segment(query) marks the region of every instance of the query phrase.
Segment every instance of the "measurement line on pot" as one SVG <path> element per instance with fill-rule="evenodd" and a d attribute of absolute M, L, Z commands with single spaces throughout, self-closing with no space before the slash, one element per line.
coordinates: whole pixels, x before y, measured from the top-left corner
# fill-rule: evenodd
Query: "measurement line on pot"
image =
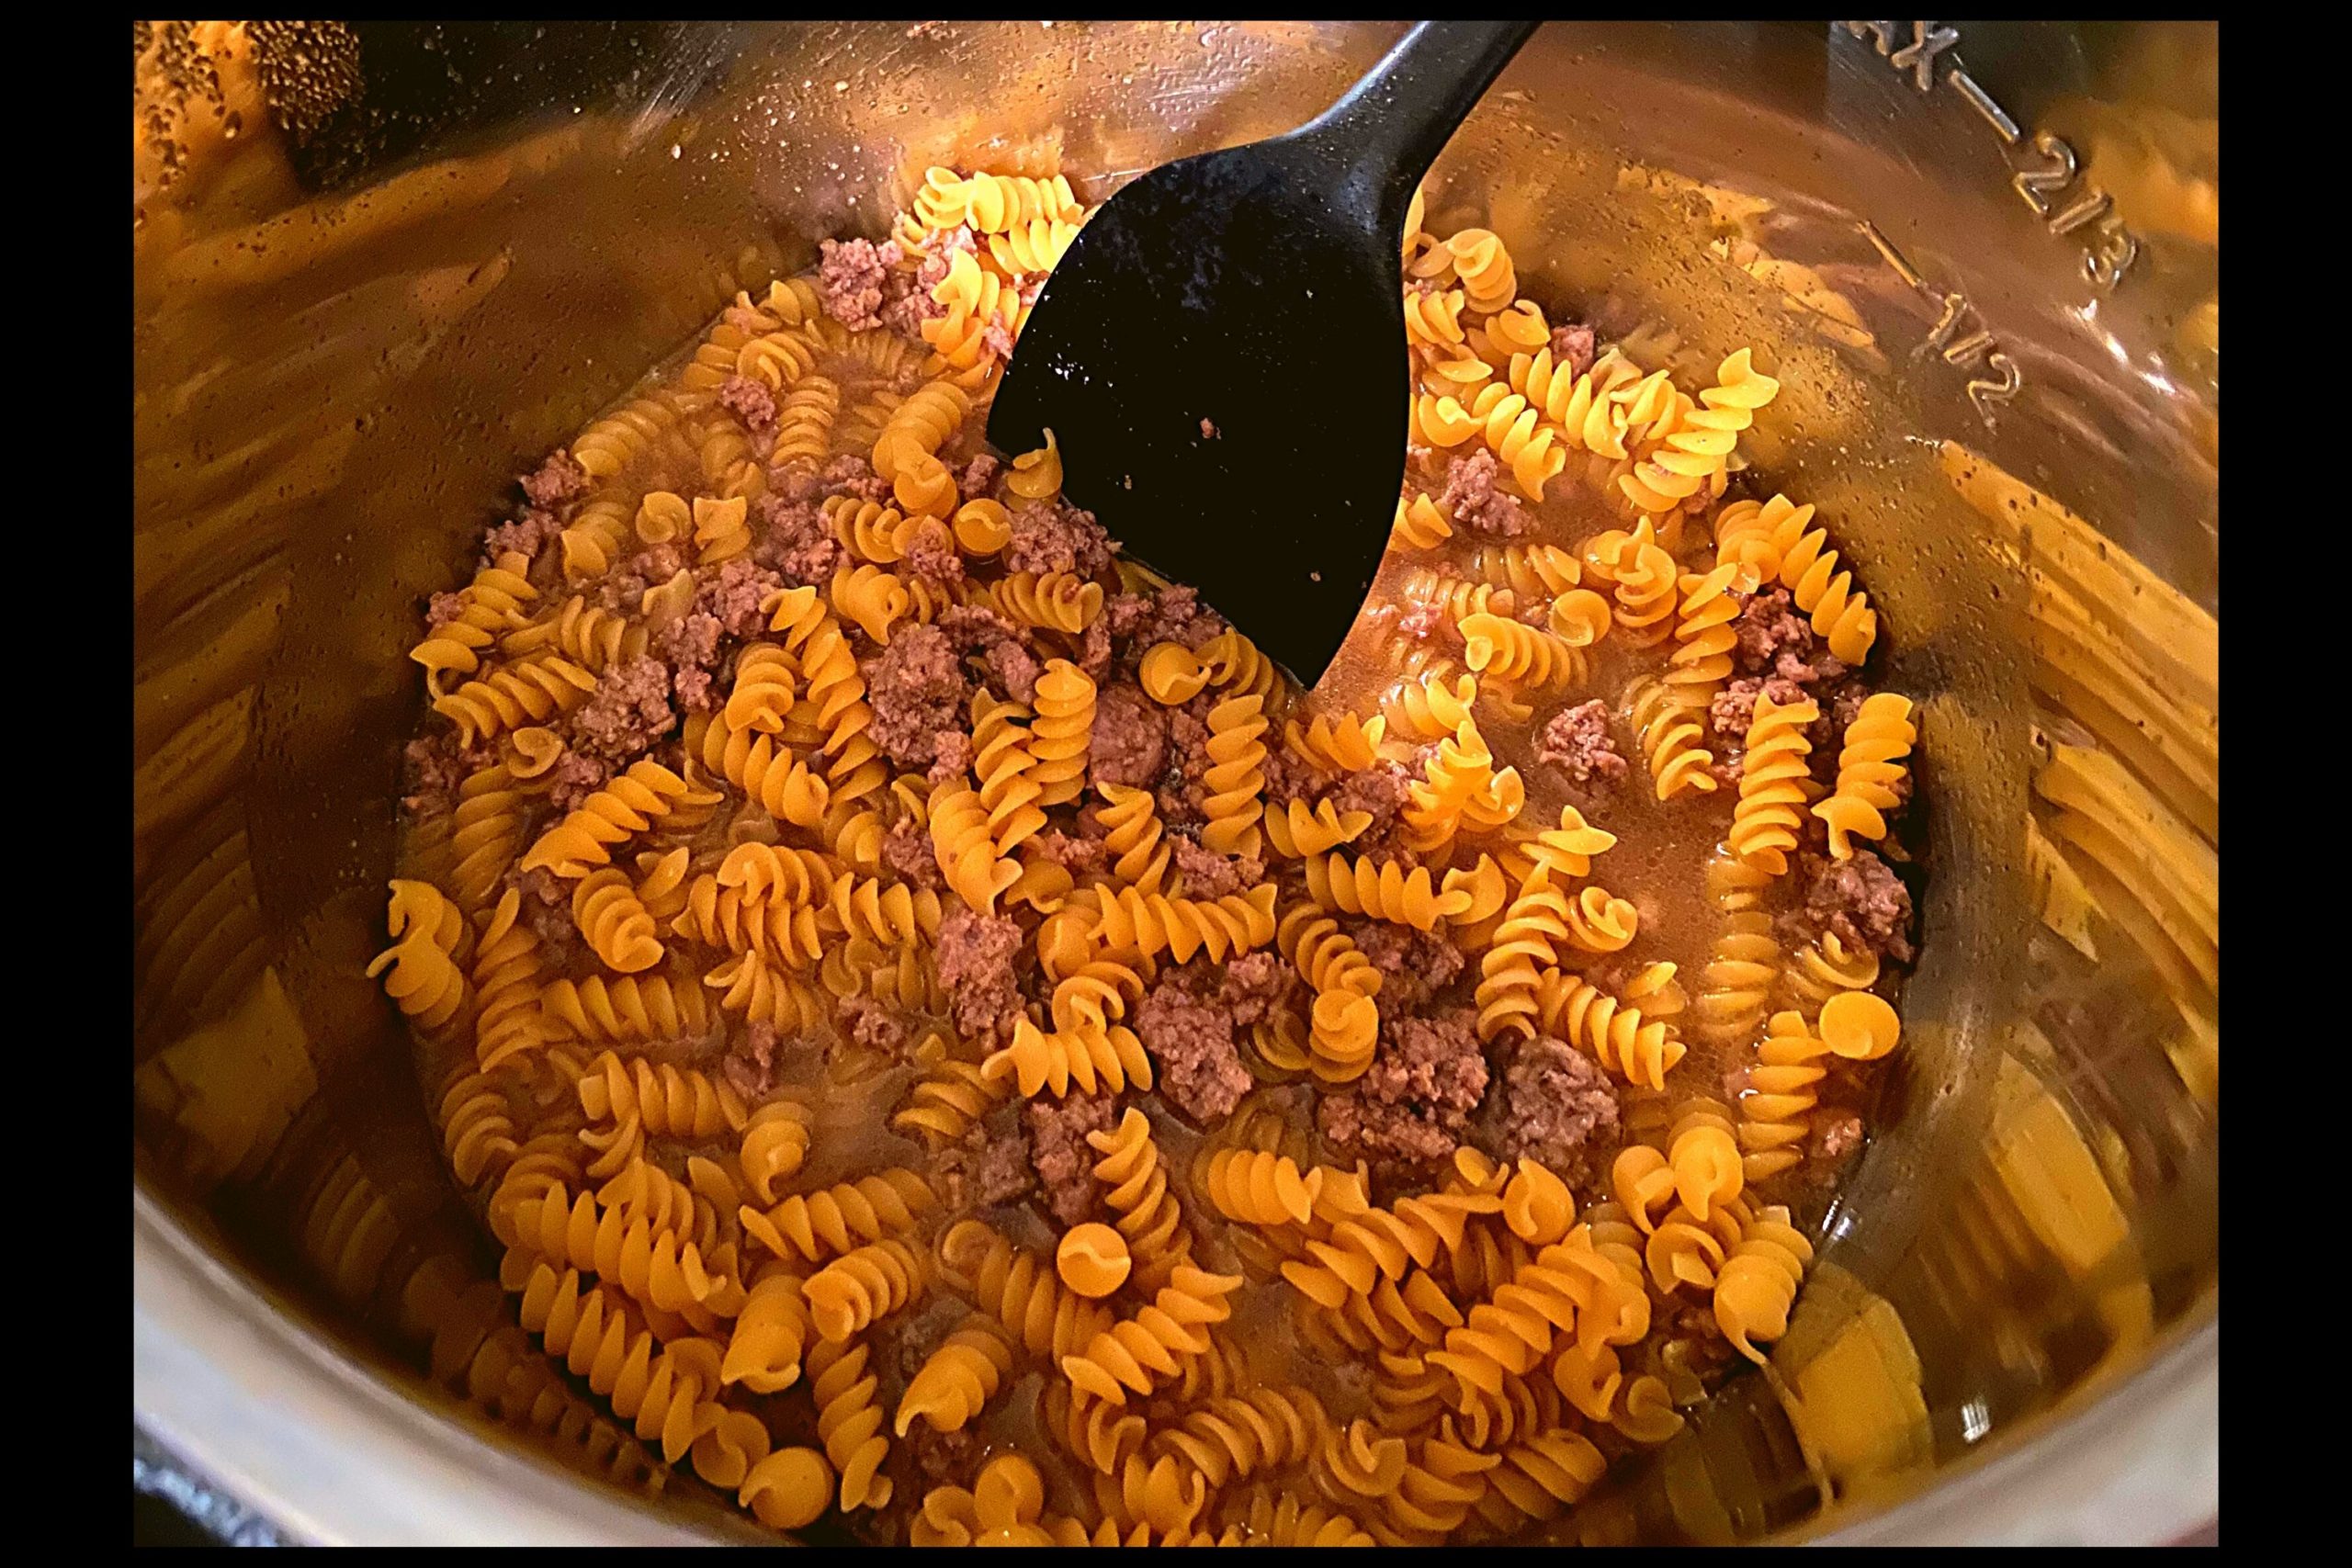
<path fill-rule="evenodd" d="M 2028 134 L 1965 70 L 1955 51 L 1960 39 L 1958 28 L 1928 21 L 1843 21 L 1839 24 L 1851 38 L 1869 40 L 1894 69 L 1906 73 L 1918 93 L 1931 92 L 1938 80 L 1937 61 L 1945 62 L 1940 78 L 1983 118 L 2001 141 L 2012 170 L 2011 186 L 2053 237 L 2065 238 L 2083 233 L 2085 276 L 2100 289 L 2112 292 L 2138 259 L 2141 243 L 2121 222 L 2108 193 L 2080 179 L 2080 158 L 2070 143 L 2046 130 Z"/>
<path fill-rule="evenodd" d="M 1966 395 L 1988 429 L 1997 429 L 1996 408 L 2007 407 L 2022 389 L 2022 374 L 2015 360 L 2004 351 L 1963 294 L 1936 288 L 1872 222 L 1861 220 L 1858 227 L 1902 280 L 1939 306 L 1941 313 L 1917 352 L 1934 352 L 1948 365 L 1979 370 L 1965 385 Z"/>

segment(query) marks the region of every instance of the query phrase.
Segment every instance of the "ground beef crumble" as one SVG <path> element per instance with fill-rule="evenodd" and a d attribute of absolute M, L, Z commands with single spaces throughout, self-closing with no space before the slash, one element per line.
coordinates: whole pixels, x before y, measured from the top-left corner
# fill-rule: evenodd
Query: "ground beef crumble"
<path fill-rule="evenodd" d="M 1589 1055 L 1558 1040 L 1538 1037 L 1520 1044 L 1505 1070 L 1498 1096 L 1502 1107 L 1494 1126 L 1493 1153 L 1503 1160 L 1534 1157 L 1581 1191 L 1587 1191 L 1619 1141 L 1620 1118 L 1616 1093 L 1603 1070 Z"/>
<path fill-rule="evenodd" d="M 1826 855 L 1801 851 L 1796 869 L 1804 887 L 1804 906 L 1787 918 L 1787 924 L 1805 941 L 1824 932 L 1833 933 L 1852 951 L 1871 953 L 1906 964 L 1915 956 L 1910 932 L 1914 908 L 1908 889 L 1879 853 L 1856 846 L 1851 859 L 1839 862 Z"/>
<path fill-rule="evenodd" d="M 1524 536 L 1535 526 L 1533 517 L 1518 499 L 1497 489 L 1502 469 L 1493 453 L 1481 449 L 1467 457 L 1456 457 L 1447 467 L 1444 487 L 1437 503 L 1456 526 L 1473 535 L 1496 539 L 1511 539 Z"/>
<path fill-rule="evenodd" d="M 1340 926 L 1385 976 L 1377 999 L 1384 1013 L 1403 1013 L 1419 1008 L 1452 984 L 1465 967 L 1464 954 L 1444 935 L 1435 931 L 1424 932 L 1388 921 L 1343 919 Z"/>
<path fill-rule="evenodd" d="M 567 451 L 560 449 L 549 455 L 535 471 L 521 478 L 519 483 L 532 506 L 553 511 L 583 493 L 589 486 L 589 477 Z"/>
<path fill-rule="evenodd" d="M 1090 780 L 1095 786 L 1108 784 L 1139 787 L 1154 784 L 1165 766 L 1168 735 L 1167 712 L 1136 684 L 1124 683 L 1098 691 L 1089 752 Z"/>
<path fill-rule="evenodd" d="M 507 552 L 520 553 L 535 567 L 543 548 L 560 535 L 563 524 L 554 513 L 534 506 L 522 507 L 514 520 L 492 528 L 485 538 L 477 570 L 492 567 Z M 528 566 L 524 575 L 530 577 L 534 574 Z"/>
<path fill-rule="evenodd" d="M 870 330 L 883 324 L 878 311 L 885 299 L 884 281 L 902 254 L 894 241 L 876 245 L 869 240 L 854 238 L 844 241 L 820 241 L 818 288 L 822 310 L 850 331 Z"/>
<path fill-rule="evenodd" d="M 677 727 L 678 716 L 670 705 L 671 671 L 656 658 L 640 658 L 609 666 L 595 690 L 570 717 L 570 750 L 621 764 L 634 760 Z"/>
<path fill-rule="evenodd" d="M 951 1016 L 957 1032 L 975 1043 L 1009 1035 L 1022 1010 L 1014 959 L 1023 940 L 1020 927 L 1011 919 L 956 907 L 941 919 L 935 963 L 940 982 L 951 998 Z"/>
<path fill-rule="evenodd" d="M 1379 1045 L 1370 1068 L 1343 1092 L 1325 1096 L 1317 1108 L 1317 1128 L 1342 1156 L 1363 1157 L 1383 1166 L 1423 1166 L 1450 1156 L 1468 1128 L 1470 1116 L 1486 1093 L 1489 1074 L 1474 1032 L 1475 1013 L 1466 1009 L 1450 1009 L 1428 1017 L 1406 1016 L 1384 1019 Z"/>
<path fill-rule="evenodd" d="M 777 405 L 773 392 L 761 382 L 735 374 L 723 380 L 718 391 L 718 401 L 761 441 L 761 450 L 764 452 L 767 440 L 772 438 L 777 418 Z"/>
<path fill-rule="evenodd" d="M 865 669 L 869 701 L 874 716 L 865 734 L 889 759 L 905 768 L 925 769 L 936 759 L 941 731 L 963 728 L 969 689 L 948 636 L 935 626 L 916 625 L 899 628 L 885 651 Z"/>
<path fill-rule="evenodd" d="M 750 1100 L 764 1097 L 772 1089 L 774 1058 L 778 1042 L 777 1031 L 766 1021 L 753 1021 L 731 1041 L 718 1070 L 727 1083 Z"/>
<path fill-rule="evenodd" d="M 1004 1128 L 993 1124 L 997 1119 L 974 1123 L 962 1140 L 937 1152 L 934 1183 L 950 1213 L 1014 1203 L 1033 1190 L 1036 1179 L 1024 1124 L 1015 1116 Z"/>
<path fill-rule="evenodd" d="M 1254 857 L 1232 858 L 1204 848 L 1192 839 L 1177 836 L 1170 840 L 1175 869 L 1183 876 L 1184 897 L 1216 898 L 1240 892 L 1264 879 L 1264 863 Z"/>
<path fill-rule="evenodd" d="M 1590 369 L 1596 359 L 1597 335 L 1595 329 L 1588 323 L 1573 322 L 1555 327 L 1551 335 L 1550 344 L 1556 368 L 1572 377 L 1580 377 Z"/>
<path fill-rule="evenodd" d="M 1534 754 L 1539 762 L 1559 768 L 1570 781 L 1579 785 L 1592 784 L 1611 790 L 1627 776 L 1628 764 L 1611 734 L 1608 704 L 1597 698 L 1560 711 L 1548 720 L 1536 739 Z"/>
<path fill-rule="evenodd" d="M 1048 1210 L 1062 1225 L 1073 1225 L 1089 1218 L 1096 1205 L 1096 1186 L 1091 1172 L 1101 1155 L 1085 1141 L 1088 1133 L 1110 1131 L 1118 1119 L 1119 1097 L 1106 1093 L 1074 1093 L 1057 1099 L 1041 1097 L 1028 1101 L 1023 1110 L 1035 1168 Z"/>
<path fill-rule="evenodd" d="M 1092 513 L 1077 508 L 1050 503 L 1028 506 L 1012 513 L 1012 533 L 1001 557 L 1007 571 L 1074 573 L 1091 579 L 1110 571 L 1114 558 L 1113 543 Z"/>
<path fill-rule="evenodd" d="M 1216 980 L 1203 985 L 1200 960 L 1181 969 L 1169 971 L 1154 985 L 1136 1011 L 1133 1027 L 1156 1063 L 1157 1087 L 1166 1101 L 1193 1122 L 1206 1125 L 1227 1116 L 1253 1081 L 1235 1045 L 1235 1018 L 1222 1001 Z"/>
<path fill-rule="evenodd" d="M 1188 586 L 1175 586 L 1143 593 L 1121 593 L 1111 596 L 1102 618 L 1118 657 L 1133 662 L 1159 641 L 1174 641 L 1196 651 L 1229 626 L 1227 621 L 1199 603 L 1196 591 Z"/>

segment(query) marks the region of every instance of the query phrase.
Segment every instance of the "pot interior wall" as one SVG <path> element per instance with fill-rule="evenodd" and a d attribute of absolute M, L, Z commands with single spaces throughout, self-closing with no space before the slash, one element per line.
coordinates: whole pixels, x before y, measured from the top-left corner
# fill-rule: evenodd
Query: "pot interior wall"
<path fill-rule="evenodd" d="M 1920 695 L 1933 882 L 1880 1133 L 1834 1209 L 1818 1271 L 1767 1375 L 1742 1379 L 1570 1524 L 1588 1539 L 1732 1539 L 1820 1529 L 1899 1499 L 2098 1396 L 2212 1317 L 2217 1282 L 2217 250 L 2151 214 L 2134 267 L 2109 291 L 2011 186 L 2012 160 L 1945 77 L 1926 95 L 1865 36 L 1815 28 L 1555 27 L 1540 35 L 1449 149 L 1431 182 L 1432 227 L 1483 220 L 1509 241 L 1529 294 L 1579 310 L 1680 368 L 1765 344 L 1788 391 L 1754 462 L 1780 487 L 1819 504 L 1891 628 L 1890 687 Z M 395 1016 L 360 970 L 378 946 L 401 745 L 418 718 L 421 687 L 406 657 L 424 596 L 456 580 L 513 479 L 733 296 L 808 262 L 817 234 L 879 229 L 927 164 L 1062 169 L 1091 195 L 1159 160 L 1280 130 L 1321 108 L 1396 36 L 1393 26 L 1252 23 L 680 28 L 652 36 L 595 101 L 458 135 L 328 196 L 254 175 L 159 209 L 135 239 L 134 483 L 137 1180 L 210 1249 L 437 1419 L 540 1441 L 469 1402 L 421 1318 L 422 1284 L 492 1278 L 495 1257 L 449 1189 Z M 2030 87 L 2044 123 L 2075 116 L 2130 191 L 2129 77 Z M 553 1445 L 573 1462 L 628 1474 L 628 1444 L 583 1409 Z M 1980 324 L 1997 346 L 1954 355 Z"/>

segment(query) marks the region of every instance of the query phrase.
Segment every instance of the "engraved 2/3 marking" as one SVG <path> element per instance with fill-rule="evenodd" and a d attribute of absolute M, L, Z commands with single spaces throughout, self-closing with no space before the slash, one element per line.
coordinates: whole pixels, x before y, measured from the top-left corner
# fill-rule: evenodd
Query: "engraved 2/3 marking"
<path fill-rule="evenodd" d="M 1942 78 L 1987 121 L 2011 155 L 2014 188 L 2053 236 L 2067 237 L 2086 230 L 2084 270 L 2092 284 L 2108 292 L 2117 287 L 2138 258 L 2140 244 L 2113 211 L 2109 195 L 2086 183 L 2064 200 L 2080 177 L 2079 160 L 2070 143 L 2046 130 L 2035 132 L 2029 142 L 2017 123 L 1965 70 L 1953 50 L 1959 41 L 1958 29 L 1928 21 L 1846 21 L 1841 24 L 1851 38 L 1870 39 L 1893 68 L 1908 73 L 1917 91 L 1931 92 L 1937 80 L 1936 61 L 1946 62 Z"/>
<path fill-rule="evenodd" d="M 2022 373 L 2014 359 L 2000 349 L 1996 341 L 1964 295 L 1935 289 L 1875 225 L 1864 220 L 1860 229 L 1900 277 L 1940 307 L 1940 316 L 1925 338 L 1920 352 L 1935 352 L 1947 365 L 1981 370 L 1966 383 L 1966 395 L 1989 430 L 1998 428 L 1996 410 L 2011 403 L 2022 387 Z"/>

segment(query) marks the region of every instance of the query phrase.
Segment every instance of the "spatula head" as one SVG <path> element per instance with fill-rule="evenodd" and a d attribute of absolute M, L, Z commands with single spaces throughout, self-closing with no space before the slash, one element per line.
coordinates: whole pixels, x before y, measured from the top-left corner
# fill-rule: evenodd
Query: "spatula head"
<path fill-rule="evenodd" d="M 1091 510 L 1135 558 L 1199 592 L 1263 649 L 1311 686 L 1337 651 L 1370 586 L 1393 522 L 1405 453 L 1408 375 L 1399 283 L 1402 215 L 1376 212 L 1374 199 L 1342 197 L 1343 176 L 1311 141 L 1295 136 L 1184 160 L 1149 173 L 1117 192 L 1080 231 L 1038 298 L 993 403 L 988 435 L 1008 453 L 1032 449 L 1055 432 L 1069 502 Z"/>

